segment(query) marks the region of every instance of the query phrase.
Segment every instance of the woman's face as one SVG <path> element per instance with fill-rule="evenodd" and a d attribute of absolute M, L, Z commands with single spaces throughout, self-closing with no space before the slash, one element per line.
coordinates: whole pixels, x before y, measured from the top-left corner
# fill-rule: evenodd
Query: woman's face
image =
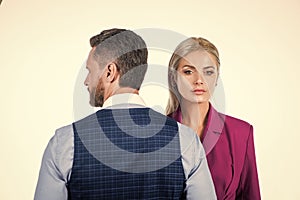
<path fill-rule="evenodd" d="M 217 82 L 218 74 L 217 65 L 214 57 L 207 52 L 203 50 L 201 51 L 195 51 L 188 54 L 179 60 L 177 71 L 177 85 L 178 91 L 182 98 L 181 101 L 187 101 L 193 103 L 199 103 L 208 102 L 214 91 Z"/>

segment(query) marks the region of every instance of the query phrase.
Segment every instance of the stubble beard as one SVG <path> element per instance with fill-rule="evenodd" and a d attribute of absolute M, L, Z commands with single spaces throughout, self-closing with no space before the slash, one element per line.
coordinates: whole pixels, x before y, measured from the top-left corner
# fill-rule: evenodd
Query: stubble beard
<path fill-rule="evenodd" d="M 90 94 L 90 102 L 91 106 L 96 107 L 102 107 L 104 102 L 104 89 L 101 79 L 100 79 L 96 88 L 93 88 Z"/>

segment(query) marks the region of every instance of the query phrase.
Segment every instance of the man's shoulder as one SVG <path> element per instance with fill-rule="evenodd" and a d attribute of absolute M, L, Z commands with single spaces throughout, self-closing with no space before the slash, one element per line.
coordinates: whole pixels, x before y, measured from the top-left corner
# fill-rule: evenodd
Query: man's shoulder
<path fill-rule="evenodd" d="M 85 117 L 74 122 L 56 129 L 55 134 L 52 139 L 56 141 L 61 145 L 64 143 L 69 142 L 70 138 L 72 141 L 74 137 L 74 127 L 79 128 L 88 127 L 92 121 L 97 120 L 95 113 L 94 113 Z"/>
<path fill-rule="evenodd" d="M 94 120 L 97 115 L 96 113 L 99 112 L 98 110 L 97 112 L 93 113 L 82 118 L 75 121 L 71 124 L 72 126 L 72 124 L 85 123 L 89 121 Z"/>
<path fill-rule="evenodd" d="M 64 126 L 60 127 L 56 129 L 55 134 L 58 137 L 64 137 L 65 135 L 69 135 L 71 132 L 73 135 L 73 124 L 84 123 L 88 122 L 89 121 L 90 121 L 95 118 L 95 113 L 94 113 L 92 114 L 91 114 L 75 121 L 71 123 Z"/>
<path fill-rule="evenodd" d="M 73 129 L 72 124 L 67 124 L 69 125 L 66 125 L 57 129 L 56 129 L 55 133 L 55 137 L 59 139 L 60 140 L 64 139 L 65 138 L 69 138 L 72 134 L 73 136 Z"/>

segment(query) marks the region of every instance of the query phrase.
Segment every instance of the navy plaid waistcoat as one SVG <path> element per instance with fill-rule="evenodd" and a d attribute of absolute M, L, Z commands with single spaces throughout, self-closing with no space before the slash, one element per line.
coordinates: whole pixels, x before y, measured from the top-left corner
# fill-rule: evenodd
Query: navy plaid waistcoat
<path fill-rule="evenodd" d="M 77 122 L 73 123 L 74 135 L 74 157 L 72 171 L 70 181 L 67 183 L 69 199 L 99 200 L 100 199 L 151 199 L 155 200 L 162 199 L 184 199 L 185 177 L 181 160 L 181 156 L 177 122 L 149 108 L 132 108 L 130 109 L 103 109 Z"/>

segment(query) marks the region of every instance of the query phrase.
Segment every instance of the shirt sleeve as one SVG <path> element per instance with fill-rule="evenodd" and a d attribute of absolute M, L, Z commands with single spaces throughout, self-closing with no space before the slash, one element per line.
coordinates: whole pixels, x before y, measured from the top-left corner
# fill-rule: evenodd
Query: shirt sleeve
<path fill-rule="evenodd" d="M 259 185 L 257 170 L 254 144 L 253 133 L 253 128 L 254 127 L 250 126 L 249 137 L 247 143 L 247 149 L 245 157 L 245 160 L 241 176 L 240 186 L 239 191 L 240 189 L 239 193 L 242 197 L 242 199 L 249 200 L 259 200 L 261 199 Z"/>
<path fill-rule="evenodd" d="M 43 155 L 42 162 L 39 174 L 38 182 L 36 188 L 34 200 L 68 200 L 68 193 L 66 185 L 70 176 L 73 162 L 74 144 L 74 139 L 73 130 L 71 125 L 70 125 L 57 130 L 55 134 L 51 139 L 48 144 Z"/>
<path fill-rule="evenodd" d="M 187 197 L 187 199 L 191 200 L 206 199 L 213 200 L 217 199 L 213 182 L 208 166 L 204 150 L 199 138 L 196 133 L 189 128 L 183 125 L 179 124 L 180 142 L 181 145 L 182 159 L 183 166 L 186 178 L 186 186 L 185 190 Z"/>

